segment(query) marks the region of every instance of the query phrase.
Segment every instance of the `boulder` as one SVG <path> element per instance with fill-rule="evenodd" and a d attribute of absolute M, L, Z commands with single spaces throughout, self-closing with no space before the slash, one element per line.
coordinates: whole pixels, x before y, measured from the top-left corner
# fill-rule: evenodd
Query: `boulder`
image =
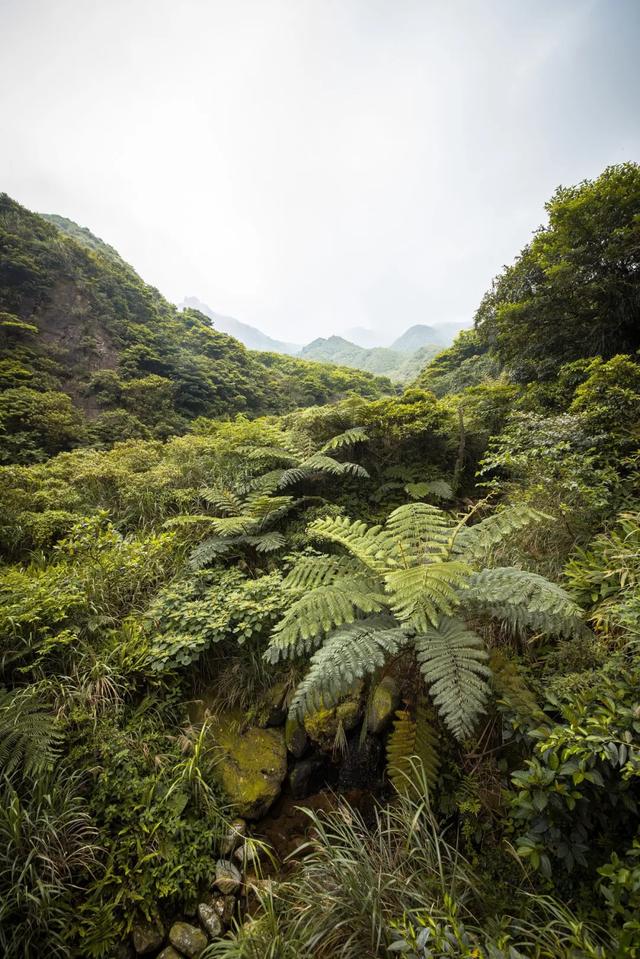
<path fill-rule="evenodd" d="M 137 954 L 144 955 L 156 951 L 164 943 L 165 932 L 160 920 L 149 920 L 142 918 L 135 921 L 132 928 L 132 939 L 134 948 Z"/>
<path fill-rule="evenodd" d="M 221 786 L 240 816 L 250 819 L 260 819 L 278 797 L 287 769 L 287 757 L 283 729 L 277 728 L 244 727 L 241 712 L 233 711 L 217 717 L 211 724 L 211 734 L 220 749 L 220 756 L 214 772 Z"/>
<path fill-rule="evenodd" d="M 231 862 L 224 860 L 218 860 L 216 864 L 215 885 L 225 895 L 235 893 L 241 884 L 241 874 L 235 865 Z"/>
<path fill-rule="evenodd" d="M 385 676 L 375 688 L 370 698 L 367 714 L 367 731 L 373 734 L 377 734 L 381 732 L 388 726 L 400 704 L 400 692 L 396 680 L 390 676 Z"/>
<path fill-rule="evenodd" d="M 236 849 L 234 853 L 234 858 L 240 865 L 243 869 L 250 865 L 258 862 L 260 858 L 260 847 L 255 841 L 249 840 Z"/>
<path fill-rule="evenodd" d="M 184 959 L 183 955 L 176 950 L 173 946 L 169 945 L 164 949 L 157 955 L 157 959 Z"/>
<path fill-rule="evenodd" d="M 346 732 L 354 728 L 360 720 L 362 715 L 362 695 L 363 685 L 360 681 L 354 688 L 350 694 L 330 709 L 323 708 L 307 714 L 304 719 L 304 727 L 310 739 L 324 749 L 332 749 L 337 732 L 340 727 Z"/>
<path fill-rule="evenodd" d="M 203 929 L 212 940 L 220 936 L 222 932 L 222 923 L 221 918 L 212 906 L 201 902 L 198 906 L 198 916 Z"/>
<path fill-rule="evenodd" d="M 304 727 L 297 718 L 290 716 L 287 720 L 285 726 L 285 744 L 287 749 L 296 759 L 300 759 L 308 749 L 309 745 L 309 740 L 306 731 Z"/>
<path fill-rule="evenodd" d="M 194 926 L 184 922 L 175 922 L 171 928 L 169 934 L 169 939 L 172 946 L 181 954 L 191 959 L 195 959 L 206 947 L 208 943 L 208 938 L 202 930 Z"/>

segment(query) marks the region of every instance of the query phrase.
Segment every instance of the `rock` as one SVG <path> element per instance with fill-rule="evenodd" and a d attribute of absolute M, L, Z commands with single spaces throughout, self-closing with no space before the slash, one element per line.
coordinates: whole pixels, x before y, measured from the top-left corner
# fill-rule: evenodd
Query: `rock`
<path fill-rule="evenodd" d="M 310 739 L 324 749 L 332 749 L 338 729 L 342 726 L 345 732 L 354 728 L 358 723 L 362 714 L 362 693 L 363 685 L 360 681 L 354 688 L 351 694 L 335 706 L 329 709 L 320 709 L 305 716 L 304 721 L 304 727 Z"/>
<path fill-rule="evenodd" d="M 247 833 L 247 824 L 245 820 L 240 818 L 236 818 L 230 823 L 229 830 L 220 845 L 220 850 L 223 855 L 228 855 L 234 852 L 235 848 L 240 845 Z"/>
<path fill-rule="evenodd" d="M 269 693 L 268 698 L 269 709 L 266 718 L 266 725 L 270 727 L 276 727 L 284 725 L 287 717 L 287 710 L 285 704 L 285 699 L 287 692 L 287 684 L 283 682 L 273 686 Z"/>
<path fill-rule="evenodd" d="M 236 849 L 233 856 L 244 869 L 249 865 L 258 862 L 260 857 L 260 848 L 254 841 L 249 840 Z"/>
<path fill-rule="evenodd" d="M 184 959 L 183 955 L 176 950 L 173 946 L 169 945 L 158 954 L 157 959 Z"/>
<path fill-rule="evenodd" d="M 301 758 L 309 747 L 309 740 L 304 726 L 294 717 L 290 716 L 287 720 L 285 726 L 285 744 L 288 751 L 297 759 Z"/>
<path fill-rule="evenodd" d="M 206 903 L 200 903 L 198 906 L 198 916 L 201 924 L 204 930 L 212 940 L 220 936 L 222 932 L 222 924 L 221 917 L 214 908 Z"/>
<path fill-rule="evenodd" d="M 142 918 L 134 923 L 132 929 L 132 939 L 135 950 L 137 954 L 142 955 L 153 952 L 159 948 L 164 943 L 165 932 L 161 922 L 157 920 L 152 921 Z"/>
<path fill-rule="evenodd" d="M 216 873 L 215 884 L 220 891 L 225 894 L 230 894 L 236 892 L 241 883 L 241 874 L 234 864 L 225 860 L 219 860 L 216 864 Z"/>
<path fill-rule="evenodd" d="M 251 727 L 244 728 L 242 724 L 242 712 L 234 711 L 217 717 L 211 724 L 211 733 L 222 753 L 213 773 L 241 817 L 251 819 L 260 819 L 278 797 L 287 769 L 287 757 L 283 729 Z"/>
<path fill-rule="evenodd" d="M 374 690 L 369 702 L 367 713 L 367 731 L 373 734 L 379 734 L 389 724 L 400 704 L 400 694 L 398 685 L 393 677 L 385 676 Z"/>
<path fill-rule="evenodd" d="M 190 959 L 195 959 L 206 947 L 208 943 L 207 937 L 202 930 L 194 926 L 184 922 L 175 922 L 171 928 L 169 934 L 169 939 L 171 944 L 177 951 Z"/>
<path fill-rule="evenodd" d="M 327 762 L 326 756 L 317 755 L 299 761 L 293 767 L 289 775 L 289 781 L 292 794 L 295 799 L 303 799 L 315 791 L 323 782 L 322 773 L 326 770 Z"/>

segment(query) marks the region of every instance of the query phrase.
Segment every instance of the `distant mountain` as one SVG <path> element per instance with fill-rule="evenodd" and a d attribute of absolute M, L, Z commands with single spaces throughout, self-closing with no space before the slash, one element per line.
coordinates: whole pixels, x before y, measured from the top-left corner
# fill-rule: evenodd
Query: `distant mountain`
<path fill-rule="evenodd" d="M 391 349 L 402 352 L 413 352 L 427 345 L 443 345 L 443 337 L 441 332 L 438 328 L 421 324 L 417 324 L 409 328 L 391 344 Z"/>
<path fill-rule="evenodd" d="M 381 338 L 379 332 L 360 326 L 348 328 L 345 332 L 345 339 L 361 347 L 368 349 L 383 345 L 380 342 Z"/>
<path fill-rule="evenodd" d="M 216 330 L 226 333 L 243 343 L 249 349 L 266 352 L 276 352 L 295 356 L 301 350 L 300 345 L 285 342 L 274 339 L 263 333 L 259 329 L 230 317 L 216 313 L 206 304 L 200 301 L 195 297 L 186 297 L 180 305 L 180 309 L 195 309 L 209 318 L 212 322 Z"/>
<path fill-rule="evenodd" d="M 386 376 L 397 382 L 407 382 L 415 377 L 430 358 L 438 352 L 441 347 L 434 345 L 426 345 L 412 351 L 402 351 L 384 347 L 377 347 L 366 349 L 339 336 L 332 336 L 328 338 L 318 338 L 303 348 L 299 354 L 302 358 L 332 363 Z"/>

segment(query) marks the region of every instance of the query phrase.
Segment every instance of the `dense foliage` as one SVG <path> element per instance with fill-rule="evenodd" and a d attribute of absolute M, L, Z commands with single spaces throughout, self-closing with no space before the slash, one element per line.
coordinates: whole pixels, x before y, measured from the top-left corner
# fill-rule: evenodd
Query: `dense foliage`
<path fill-rule="evenodd" d="M 577 188 L 559 190 L 549 206 L 550 221 L 482 303 L 475 331 L 462 334 L 400 395 L 380 396 L 375 383 L 334 401 L 338 372 L 314 366 L 307 385 L 299 361 L 265 354 L 257 376 L 257 359 L 189 313 L 178 315 L 93 237 L 91 253 L 44 221 L 3 200 L 5 375 L 17 376 L 4 393 L 5 465 L 0 467 L 0 800 L 0 943 L 6 956 L 115 956 L 138 923 L 189 917 L 209 893 L 231 814 L 229 783 L 219 775 L 224 746 L 221 718 L 231 714 L 240 730 L 308 731 L 330 719 L 328 741 L 308 758 L 339 791 L 353 753 L 370 757 L 370 781 L 329 812 L 310 810 L 306 845 L 267 879 L 248 883 L 225 937 L 212 940 L 205 955 L 236 959 L 369 956 L 604 959 L 640 956 L 640 456 L 640 379 L 637 288 L 638 168 L 627 164 Z M 379 688 L 397 690 L 389 725 L 381 732 L 367 728 Z M 81 412 L 90 396 L 111 398 L 96 419 Z M 297 751 L 289 750 L 289 776 L 300 770 Z M 226 366 L 216 387 L 214 363 Z"/>

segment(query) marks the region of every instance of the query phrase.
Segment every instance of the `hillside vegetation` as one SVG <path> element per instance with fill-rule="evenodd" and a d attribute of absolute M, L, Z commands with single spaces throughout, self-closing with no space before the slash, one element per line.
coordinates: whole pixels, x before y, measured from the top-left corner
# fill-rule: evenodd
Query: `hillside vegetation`
<path fill-rule="evenodd" d="M 229 416 L 241 411 L 250 416 L 288 411 L 297 407 L 336 399 L 353 391 L 372 399 L 394 389 L 387 379 L 269 354 L 252 353 L 230 337 L 215 331 L 206 317 L 194 310 L 179 312 L 154 289 L 146 285 L 113 249 L 76 224 L 59 217 L 41 218 L 4 196 L 0 197 L 0 417 L 3 462 L 30 462 L 79 445 L 100 446 L 125 438 L 165 437 L 181 432 L 198 416 Z"/>
<path fill-rule="evenodd" d="M 63 236 L 50 224 L 4 199 L 2 297 L 8 338 L 3 368 L 24 379 L 7 390 L 67 399 L 35 432 L 10 427 L 10 459 L 0 469 L 0 669 L 0 948 L 8 958 L 143 956 L 233 959 L 622 959 L 640 954 L 640 169 L 628 163 L 551 197 L 548 222 L 491 286 L 469 330 L 433 360 L 401 394 L 379 395 L 380 382 L 362 374 L 359 389 L 335 399 L 340 371 L 268 354 L 259 359 L 188 311 L 180 315 L 116 260 Z M 55 425 L 108 394 L 109 382 L 124 392 L 152 377 L 172 388 L 164 426 L 91 444 L 77 434 L 60 453 Z M 297 410 L 288 394 L 305 368 L 328 394 Z M 144 420 L 117 400 L 110 411 Z"/>
<path fill-rule="evenodd" d="M 301 357 L 355 368 L 379 375 L 384 375 L 396 382 L 406 383 L 413 380 L 430 359 L 438 353 L 438 346 L 421 344 L 403 349 L 383 347 L 363 348 L 338 336 L 332 336 L 328 338 L 318 338 L 303 348 L 300 352 Z"/>

